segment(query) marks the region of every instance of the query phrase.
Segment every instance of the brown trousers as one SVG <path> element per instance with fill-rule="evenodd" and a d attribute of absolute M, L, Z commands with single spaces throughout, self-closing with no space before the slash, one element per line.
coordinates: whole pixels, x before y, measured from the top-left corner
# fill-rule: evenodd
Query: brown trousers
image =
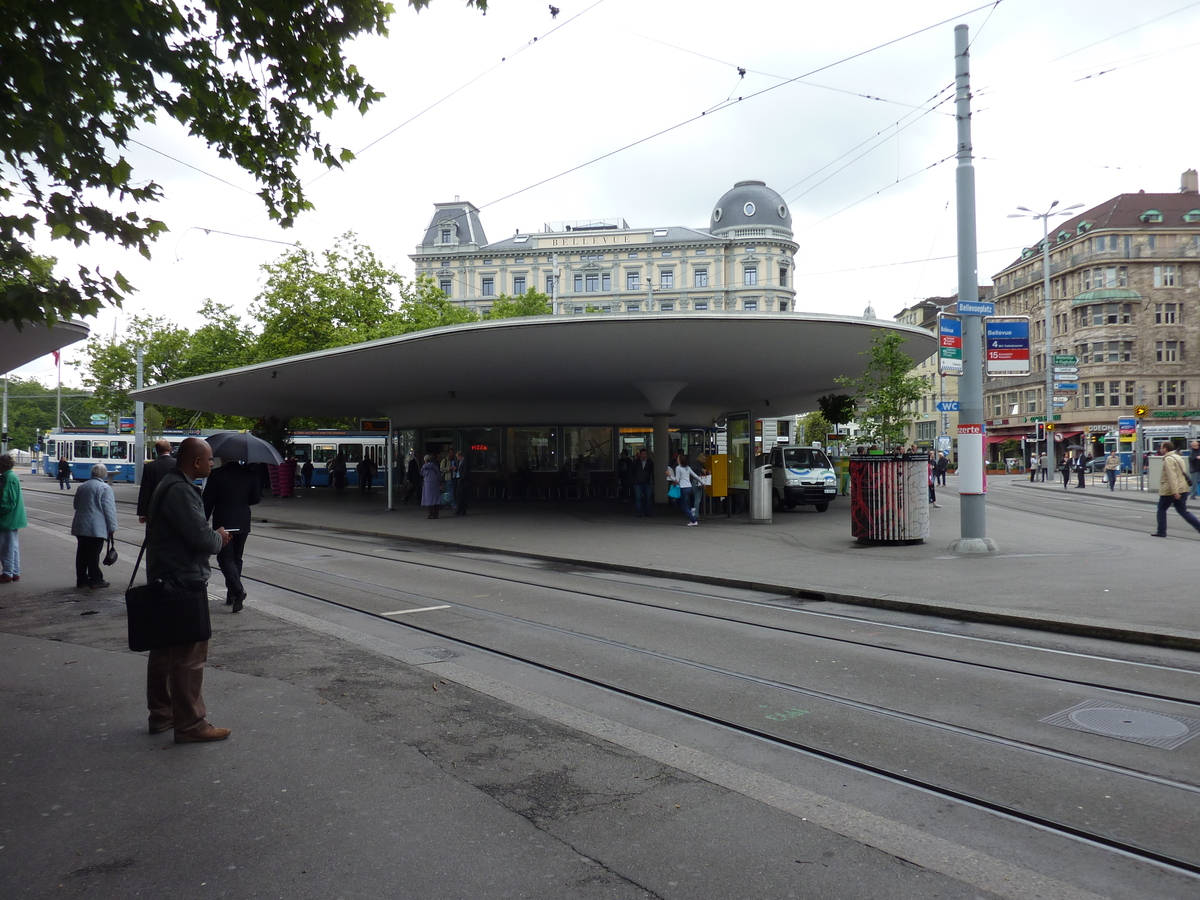
<path fill-rule="evenodd" d="M 175 732 L 188 732 L 205 726 L 206 708 L 202 694 L 203 677 L 209 641 L 176 645 L 149 652 L 147 672 L 147 700 L 151 728 L 161 727 L 173 721 Z"/>

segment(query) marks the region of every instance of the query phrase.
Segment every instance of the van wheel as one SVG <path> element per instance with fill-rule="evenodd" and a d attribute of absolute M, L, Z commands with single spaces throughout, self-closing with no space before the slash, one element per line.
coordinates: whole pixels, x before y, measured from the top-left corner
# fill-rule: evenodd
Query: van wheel
<path fill-rule="evenodd" d="M 798 504 L 794 501 L 785 501 L 784 505 L 786 509 L 790 510 L 794 509 Z"/>
<path fill-rule="evenodd" d="M 816 511 L 821 512 L 826 512 L 829 507 L 828 501 L 815 504 Z"/>
<path fill-rule="evenodd" d="M 778 512 L 781 508 L 781 500 L 779 494 L 772 490 L 772 510 Z"/>

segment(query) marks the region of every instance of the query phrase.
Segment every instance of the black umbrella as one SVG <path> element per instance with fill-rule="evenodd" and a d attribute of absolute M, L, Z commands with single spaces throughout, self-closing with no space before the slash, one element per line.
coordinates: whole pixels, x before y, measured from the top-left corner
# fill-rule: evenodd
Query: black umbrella
<path fill-rule="evenodd" d="M 272 445 L 253 435 L 245 432 L 226 432 L 206 438 L 212 448 L 214 455 L 224 460 L 239 460 L 249 463 L 281 464 L 284 460 Z"/>

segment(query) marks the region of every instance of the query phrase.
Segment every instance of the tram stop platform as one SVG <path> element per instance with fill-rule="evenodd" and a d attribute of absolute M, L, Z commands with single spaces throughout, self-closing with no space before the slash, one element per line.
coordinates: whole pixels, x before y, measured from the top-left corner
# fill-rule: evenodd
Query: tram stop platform
<path fill-rule="evenodd" d="M 959 557 L 946 549 L 960 534 L 959 500 L 954 475 L 937 492 L 941 508 L 931 509 L 931 536 L 923 545 L 862 545 L 851 537 L 849 497 L 839 495 L 824 514 L 809 507 L 775 511 L 772 525 L 750 524 L 746 515 L 703 514 L 700 527 L 686 529 L 683 513 L 674 505 L 657 506 L 650 518 L 635 517 L 633 502 L 610 499 L 502 500 L 474 498 L 465 517 L 445 508 L 434 521 L 414 502 L 388 511 L 382 487 L 366 495 L 353 488 L 339 494 L 327 488 L 302 489 L 292 498 L 265 497 L 253 510 L 258 521 L 301 528 L 317 528 L 402 539 L 459 549 L 489 550 L 631 573 L 678 577 L 718 585 L 794 594 L 803 600 L 847 603 L 1086 636 L 1200 649 L 1200 617 L 1190 599 L 1190 554 L 1200 552 L 1200 536 L 1170 510 L 1167 540 L 1154 539 L 1156 493 L 1136 490 L 1136 478 L 1109 492 L 1099 477 L 1090 478 L 1088 490 L 1063 489 L 1060 482 L 1032 483 L 1023 475 L 989 477 L 987 529 L 1000 548 L 996 554 Z M 136 503 L 135 486 L 114 485 L 119 505 Z M 44 491 L 57 489 L 53 481 L 24 478 Z"/>

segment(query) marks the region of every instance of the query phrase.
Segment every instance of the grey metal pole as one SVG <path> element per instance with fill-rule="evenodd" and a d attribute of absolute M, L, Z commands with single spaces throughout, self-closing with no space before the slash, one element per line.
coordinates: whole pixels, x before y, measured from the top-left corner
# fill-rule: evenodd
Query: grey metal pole
<path fill-rule="evenodd" d="M 1045 365 L 1044 432 L 1049 471 L 1053 472 L 1057 470 L 1056 455 L 1053 446 L 1051 425 L 1053 421 L 1053 337 L 1052 304 L 1050 274 L 1050 258 L 1048 238 L 1048 222 L 1050 215 L 1049 210 L 1042 218 L 1044 228 L 1043 249 L 1043 296 L 1045 319 Z"/>
<path fill-rule="evenodd" d="M 0 428 L 3 432 L 2 439 L 0 439 L 0 453 L 7 453 L 8 449 L 8 404 L 9 382 L 9 375 L 7 372 L 4 377 L 3 401 L 2 418 L 0 421 Z"/>
<path fill-rule="evenodd" d="M 395 463 L 394 458 L 394 430 L 392 421 L 389 416 L 385 459 L 386 471 L 386 508 L 389 512 L 394 510 L 394 484 L 393 471 Z"/>
<path fill-rule="evenodd" d="M 133 462 L 135 477 L 135 483 L 140 486 L 142 482 L 142 471 L 145 459 L 144 418 L 144 402 L 135 400 L 135 424 L 134 457 Z M 139 390 L 143 387 L 143 350 L 139 345 L 137 349 L 136 362 L 136 383 Z"/>
<path fill-rule="evenodd" d="M 968 27 L 959 24 L 955 29 L 957 151 L 956 188 L 959 310 L 963 325 L 963 374 L 960 381 L 959 447 L 960 538 L 949 545 L 953 553 L 975 554 L 996 552 L 997 544 L 986 536 L 982 332 L 982 318 L 978 311 L 978 288 L 974 170 L 972 161 Z"/>

